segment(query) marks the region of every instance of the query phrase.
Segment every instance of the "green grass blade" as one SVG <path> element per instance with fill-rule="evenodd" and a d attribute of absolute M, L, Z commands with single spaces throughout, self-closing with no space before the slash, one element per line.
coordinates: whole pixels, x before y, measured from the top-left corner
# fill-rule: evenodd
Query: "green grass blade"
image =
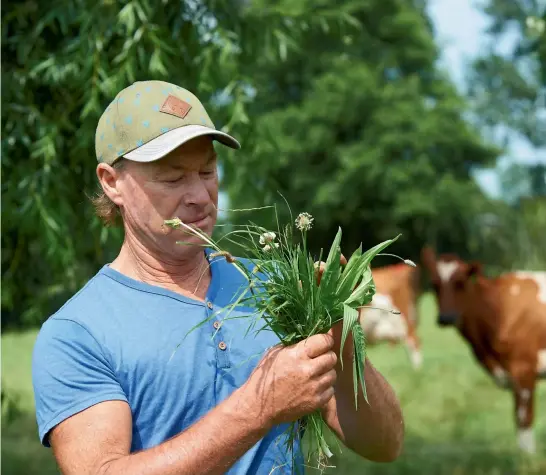
<path fill-rule="evenodd" d="M 368 266 L 376 255 L 384 249 L 396 241 L 401 235 L 400 233 L 398 236 L 392 239 L 387 240 L 375 246 L 364 253 L 361 265 L 364 268 Z"/>
<path fill-rule="evenodd" d="M 356 358 L 357 358 L 356 353 L 354 350 L 353 355 L 353 384 L 354 390 L 355 404 L 355 408 L 358 409 L 358 382 L 359 384 L 358 377 L 358 372 Z M 353 342 L 354 340 L 354 332 L 353 334 Z"/>
<path fill-rule="evenodd" d="M 340 267 L 341 249 L 340 245 L 342 234 L 342 229 L 338 227 L 338 231 L 332 245 L 327 259 L 320 286 L 322 287 L 322 294 L 326 297 L 335 291 L 340 273 Z"/>
<path fill-rule="evenodd" d="M 345 342 L 349 331 L 354 325 L 354 323 L 358 321 L 358 316 L 359 314 L 357 310 L 348 306 L 344 306 L 344 312 L 342 334 L 340 350 L 340 355 L 342 355 Z M 343 370 L 343 359 L 341 356 L 341 366 Z"/>
<path fill-rule="evenodd" d="M 336 293 L 338 298 L 343 301 L 349 296 L 356 285 L 362 273 L 360 270 L 360 262 L 362 259 L 362 243 L 354 252 L 351 256 L 340 277 Z"/>
<path fill-rule="evenodd" d="M 345 301 L 344 304 L 353 307 L 357 307 L 361 306 L 370 301 L 373 296 L 375 292 L 375 286 L 372 275 L 371 268 L 367 267 L 364 271 L 362 278 L 362 280 L 356 289 L 352 293 Z"/>
<path fill-rule="evenodd" d="M 352 332 L 354 347 L 354 352 L 356 364 L 357 373 L 359 381 L 361 385 L 362 390 L 365 401 L 369 404 L 366 388 L 364 373 L 364 369 L 366 354 L 366 341 L 364 332 L 359 322 L 356 322 L 352 328 Z"/>

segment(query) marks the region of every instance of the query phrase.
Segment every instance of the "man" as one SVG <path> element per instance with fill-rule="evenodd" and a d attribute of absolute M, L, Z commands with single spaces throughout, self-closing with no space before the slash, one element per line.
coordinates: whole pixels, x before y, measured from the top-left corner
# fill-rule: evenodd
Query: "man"
<path fill-rule="evenodd" d="M 182 245 L 177 242 L 200 244 L 197 237 L 164 227 L 164 220 L 177 217 L 211 235 L 217 218 L 218 186 L 214 140 L 237 150 L 241 146 L 233 137 L 216 130 L 200 101 L 187 90 L 165 82 L 145 80 L 122 90 L 101 116 L 96 133 L 97 175 L 104 194 L 97 199 L 98 213 L 110 223 L 119 212 L 126 236 L 117 258 L 103 268 L 41 328 L 33 354 L 33 378 L 39 434 L 43 445 L 50 446 L 64 475 L 114 475 L 247 474 L 291 473 L 292 457 L 284 445 L 283 432 L 289 423 L 321 407 L 328 424 L 345 444 L 369 460 L 391 461 L 397 458 L 402 448 L 403 422 L 400 406 L 390 386 L 368 361 L 365 372 L 370 405 L 366 405 L 361 393 L 357 411 L 354 406 L 352 370 L 341 372 L 337 355 L 341 328 L 283 349 L 272 332 L 246 333 L 244 319 L 222 320 L 221 309 L 235 300 L 243 283 L 241 275 L 226 261 L 197 246 Z M 211 314 L 217 314 L 215 321 L 189 333 L 190 329 Z M 351 357 L 352 345 L 347 345 L 346 359 Z"/>

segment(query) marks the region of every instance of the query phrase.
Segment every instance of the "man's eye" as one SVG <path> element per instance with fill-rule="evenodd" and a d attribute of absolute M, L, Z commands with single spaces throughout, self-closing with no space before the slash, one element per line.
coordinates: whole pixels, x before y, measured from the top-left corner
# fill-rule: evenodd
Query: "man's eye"
<path fill-rule="evenodd" d="M 215 171 L 216 170 L 205 170 L 201 172 L 202 174 L 202 175 L 206 176 L 210 176 L 214 175 Z"/>
<path fill-rule="evenodd" d="M 163 180 L 164 182 L 169 183 L 175 183 L 180 181 L 183 177 L 184 176 L 178 176 L 180 177 L 170 178 Z"/>

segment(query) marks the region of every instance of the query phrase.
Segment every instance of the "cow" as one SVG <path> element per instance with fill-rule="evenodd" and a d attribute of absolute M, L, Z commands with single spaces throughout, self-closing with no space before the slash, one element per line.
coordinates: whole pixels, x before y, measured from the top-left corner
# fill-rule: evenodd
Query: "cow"
<path fill-rule="evenodd" d="M 372 345 L 378 344 L 382 342 L 401 343 L 405 345 L 409 358 L 414 369 L 419 369 L 422 364 L 421 344 L 417 332 L 418 321 L 416 307 L 416 303 L 419 292 L 419 268 L 406 264 L 396 264 L 372 269 L 372 275 L 376 289 L 372 302 L 366 307 L 360 308 L 360 323 L 366 335 L 367 342 Z"/>
<path fill-rule="evenodd" d="M 519 448 L 524 452 L 536 453 L 536 446 L 533 428 L 535 387 L 539 380 L 546 378 L 546 272 L 506 272 L 494 278 L 485 277 L 480 262 L 466 262 L 453 254 L 443 254 L 438 257 L 432 248 L 426 246 L 422 252 L 422 262 L 430 277 L 438 307 L 437 324 L 442 327 L 455 327 L 469 345 L 478 362 L 498 386 L 513 393 L 515 421 Z"/>

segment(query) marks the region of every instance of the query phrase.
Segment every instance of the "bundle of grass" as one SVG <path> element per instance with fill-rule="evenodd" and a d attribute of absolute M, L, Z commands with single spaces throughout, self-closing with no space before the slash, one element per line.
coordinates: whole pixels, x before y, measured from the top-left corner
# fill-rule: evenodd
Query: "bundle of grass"
<path fill-rule="evenodd" d="M 199 230 L 187 225 L 177 218 L 165 221 L 166 225 L 175 228 L 182 228 L 201 237 L 206 246 L 214 249 L 210 257 L 223 256 L 243 274 L 248 284 L 232 307 L 243 305 L 253 308 L 254 312 L 249 317 L 249 331 L 260 324 L 258 331 L 267 328 L 273 331 L 284 345 L 292 345 L 315 334 L 326 333 L 338 322 L 342 322 L 341 355 L 347 338 L 351 335 L 354 345 L 352 365 L 356 408 L 359 386 L 367 402 L 364 368 L 366 353 L 366 339 L 359 321 L 358 308 L 369 304 L 374 296 L 375 288 L 371 270 L 371 260 L 399 237 L 385 241 L 364 252 L 361 246 L 353 252 L 348 261 L 341 257 L 341 244 L 342 231 L 339 227 L 324 264 L 322 260 L 322 249 L 316 261 L 307 249 L 307 234 L 312 227 L 313 217 L 307 213 L 300 213 L 290 224 L 273 232 L 252 223 L 223 237 L 242 247 L 245 256 L 253 265 L 245 266 L 213 240 Z M 318 469 L 324 468 L 332 453 L 325 439 L 326 425 L 321 414 L 318 410 L 290 424 L 288 442 L 291 449 L 302 428 L 307 432 L 309 444 L 307 463 L 315 462 Z M 230 309 L 225 309 L 224 320 L 229 318 Z M 299 243 L 294 240 L 295 232 L 299 234 Z M 217 316 L 212 316 L 198 325 L 203 324 Z M 347 363 L 341 358 L 342 369 Z"/>

